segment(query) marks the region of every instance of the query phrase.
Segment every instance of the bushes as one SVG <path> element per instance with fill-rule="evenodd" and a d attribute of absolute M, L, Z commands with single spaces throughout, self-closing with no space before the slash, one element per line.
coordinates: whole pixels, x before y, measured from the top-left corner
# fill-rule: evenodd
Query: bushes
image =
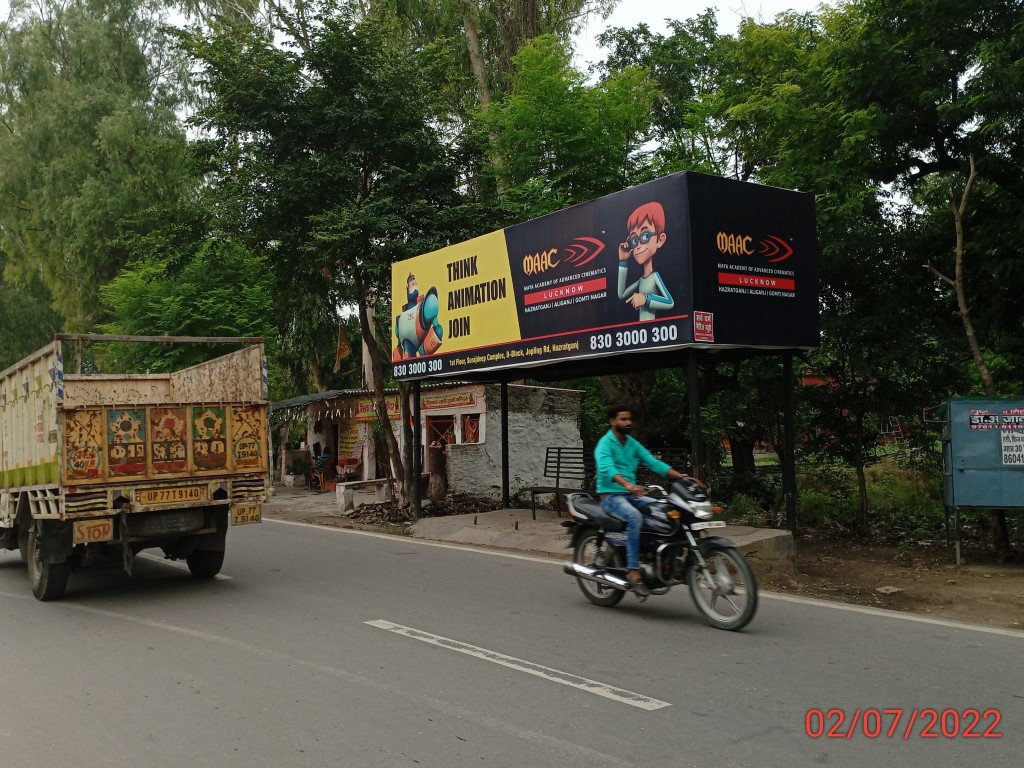
<path fill-rule="evenodd" d="M 873 538 L 892 543 L 907 539 L 916 541 L 944 539 L 944 507 L 941 495 L 941 477 L 936 477 L 908 468 L 881 463 L 867 470 L 870 525 L 870 533 Z"/>
<path fill-rule="evenodd" d="M 762 469 L 752 474 L 736 475 L 730 473 L 712 476 L 708 478 L 715 499 L 731 507 L 737 504 L 737 497 L 742 495 L 746 499 L 739 504 L 754 503 L 762 510 L 777 512 L 781 506 L 782 492 L 781 474 L 775 466 Z"/>
<path fill-rule="evenodd" d="M 771 514 L 765 511 L 764 507 L 756 499 L 741 493 L 735 493 L 724 510 L 728 520 L 758 527 L 774 527 L 776 522 Z"/>
<path fill-rule="evenodd" d="M 820 461 L 800 464 L 797 469 L 798 503 L 798 526 L 802 529 L 812 529 L 831 536 L 864 536 L 880 543 L 894 544 L 903 541 L 943 540 L 945 536 L 941 467 L 931 463 L 911 463 L 893 458 L 885 460 L 866 469 L 869 529 L 861 530 L 859 522 L 859 500 L 855 470 L 841 463 Z M 785 527 L 785 513 L 780 471 L 760 471 L 748 476 L 723 475 L 711 478 L 714 498 L 724 504 L 729 518 L 764 527 Z M 970 538 L 984 533 L 987 515 L 969 522 L 965 518 L 964 537 Z"/>
<path fill-rule="evenodd" d="M 866 468 L 869 527 L 867 531 L 859 531 L 857 482 L 853 468 L 832 465 L 801 474 L 798 483 L 800 493 L 798 518 L 802 527 L 814 528 L 837 535 L 861 534 L 879 542 L 896 543 L 906 540 L 918 541 L 944 539 L 944 515 L 941 475 L 931 471 L 923 471 L 891 460 Z"/>
<path fill-rule="evenodd" d="M 877 542 L 893 544 L 905 541 L 941 540 L 945 537 L 941 469 L 931 466 L 887 460 L 866 469 L 869 529 L 861 530 L 859 523 L 859 500 L 855 470 L 840 463 L 801 464 L 798 468 L 798 524 L 801 529 L 813 529 L 832 536 L 865 536 Z M 725 504 L 728 518 L 757 526 L 782 527 L 786 524 L 780 472 L 759 472 L 754 475 L 742 477 L 725 476 L 711 479 L 715 498 Z M 965 537 L 976 532 L 965 528 Z"/>

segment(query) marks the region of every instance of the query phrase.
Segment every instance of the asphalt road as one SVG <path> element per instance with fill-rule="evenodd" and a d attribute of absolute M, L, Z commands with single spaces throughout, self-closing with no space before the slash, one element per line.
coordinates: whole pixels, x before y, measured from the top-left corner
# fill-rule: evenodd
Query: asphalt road
<path fill-rule="evenodd" d="M 615 609 L 592 607 L 555 562 L 343 530 L 268 521 L 231 530 L 224 577 L 201 583 L 173 564 L 141 557 L 131 580 L 116 568 L 73 574 L 65 599 L 45 605 L 32 598 L 18 553 L 0 554 L 0 765 L 208 767 L 537 766 L 866 766 L 1019 765 L 1024 743 L 1024 634 L 861 612 L 842 606 L 764 596 L 757 617 L 741 634 L 706 626 L 682 590 L 640 605 L 630 595 Z"/>

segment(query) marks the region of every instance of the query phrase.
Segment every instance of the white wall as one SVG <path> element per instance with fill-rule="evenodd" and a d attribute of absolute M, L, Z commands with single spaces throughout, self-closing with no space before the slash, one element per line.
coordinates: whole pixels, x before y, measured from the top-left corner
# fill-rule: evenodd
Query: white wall
<path fill-rule="evenodd" d="M 580 424 L 581 392 L 573 390 L 509 385 L 509 463 L 510 493 L 514 495 L 523 488 L 539 485 L 549 485 L 552 481 L 543 477 L 546 447 L 582 447 Z M 484 443 L 448 446 L 448 485 L 451 492 L 472 493 L 498 498 L 501 494 L 502 464 L 502 444 L 500 388 L 497 384 L 486 387 L 486 434 Z"/>

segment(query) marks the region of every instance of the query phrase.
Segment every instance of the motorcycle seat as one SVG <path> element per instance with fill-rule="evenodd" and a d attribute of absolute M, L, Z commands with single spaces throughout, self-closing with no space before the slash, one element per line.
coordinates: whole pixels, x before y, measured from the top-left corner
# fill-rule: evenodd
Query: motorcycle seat
<path fill-rule="evenodd" d="M 573 509 L 586 516 L 591 523 L 607 532 L 619 532 L 624 531 L 626 526 L 624 521 L 606 514 L 601 506 L 600 499 L 590 496 L 575 495 L 572 499 Z"/>

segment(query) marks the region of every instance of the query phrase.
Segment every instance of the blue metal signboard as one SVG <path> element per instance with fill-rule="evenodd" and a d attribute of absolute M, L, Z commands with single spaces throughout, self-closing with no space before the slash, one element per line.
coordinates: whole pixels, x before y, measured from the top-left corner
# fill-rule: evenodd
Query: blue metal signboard
<path fill-rule="evenodd" d="M 992 399 L 953 399 L 947 403 L 948 420 L 943 433 L 945 503 L 951 507 L 1024 508 L 1024 400 Z"/>

